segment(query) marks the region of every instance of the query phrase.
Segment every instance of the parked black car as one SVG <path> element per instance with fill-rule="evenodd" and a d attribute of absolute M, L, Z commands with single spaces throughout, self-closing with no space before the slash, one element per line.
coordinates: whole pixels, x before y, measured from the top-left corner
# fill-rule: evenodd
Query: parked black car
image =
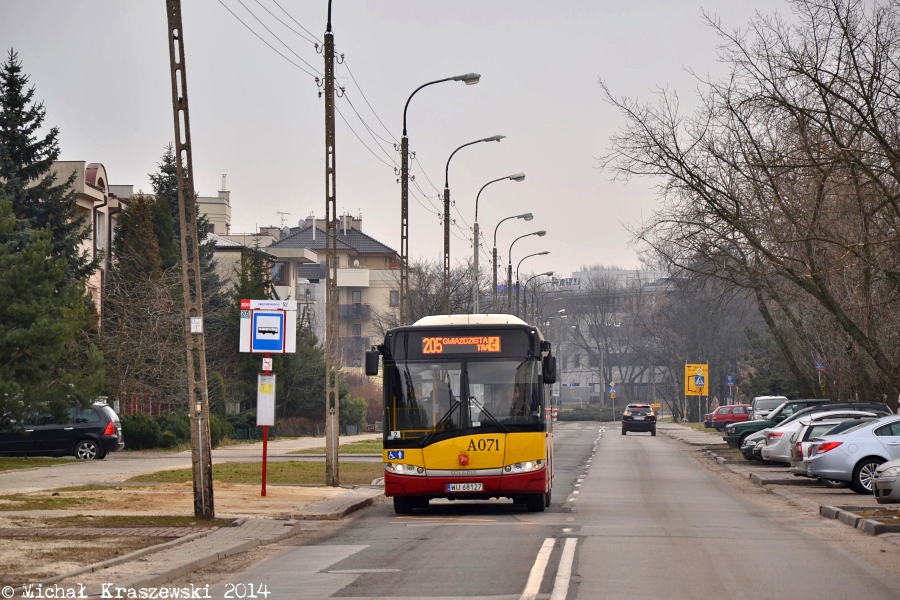
<path fill-rule="evenodd" d="M 73 455 L 80 460 L 95 460 L 104 458 L 107 453 L 119 450 L 125 446 L 120 420 L 115 411 L 107 404 L 98 402 L 86 408 L 74 408 L 69 410 L 66 418 L 61 422 L 52 415 L 46 414 L 27 416 L 23 423 L 14 423 L 7 429 L 0 431 L 0 455 L 24 456 L 29 455 L 60 456 Z"/>
<path fill-rule="evenodd" d="M 626 435 L 629 431 L 633 432 L 640 431 L 645 432 L 649 431 L 652 436 L 656 436 L 656 426 L 657 416 L 650 404 L 628 404 L 623 412 L 622 421 L 622 435 Z"/>

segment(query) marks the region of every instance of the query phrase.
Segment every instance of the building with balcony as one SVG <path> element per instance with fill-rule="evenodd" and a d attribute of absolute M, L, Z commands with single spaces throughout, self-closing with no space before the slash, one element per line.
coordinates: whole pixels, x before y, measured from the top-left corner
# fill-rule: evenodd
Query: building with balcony
<path fill-rule="evenodd" d="M 81 219 L 84 227 L 89 229 L 89 235 L 82 243 L 82 248 L 92 259 L 100 256 L 102 260 L 99 267 L 86 281 L 86 288 L 98 313 L 102 317 L 105 282 L 111 262 L 112 242 L 116 225 L 116 216 L 127 206 L 132 194 L 133 185 L 110 185 L 105 167 L 100 163 L 88 163 L 84 161 L 55 161 L 52 166 L 57 182 L 65 182 L 74 174 L 72 187 L 76 194 L 76 202 L 77 218 Z"/>
<path fill-rule="evenodd" d="M 351 367 L 361 367 L 365 350 L 370 348 L 370 340 L 377 338 L 382 331 L 375 324 L 381 316 L 396 310 L 399 300 L 399 256 L 396 251 L 362 232 L 362 218 L 344 215 L 339 218 L 337 241 L 336 272 L 339 301 L 338 315 L 341 344 L 342 364 Z M 310 216 L 297 227 L 280 229 L 280 239 L 264 249 L 277 258 L 273 268 L 273 278 L 284 273 L 294 297 L 299 301 L 301 310 L 307 309 L 319 339 L 324 339 L 324 316 L 323 309 L 325 297 L 324 292 L 326 275 L 325 254 L 325 221 Z M 316 257 L 316 264 L 291 262 L 285 259 L 304 251 Z M 274 233 L 274 228 L 263 228 L 266 233 Z"/>

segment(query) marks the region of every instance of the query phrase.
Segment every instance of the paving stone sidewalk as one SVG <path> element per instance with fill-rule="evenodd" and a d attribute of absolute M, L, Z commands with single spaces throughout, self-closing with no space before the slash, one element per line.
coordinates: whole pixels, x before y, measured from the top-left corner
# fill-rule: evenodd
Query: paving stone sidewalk
<path fill-rule="evenodd" d="M 102 527 L 93 528 L 83 527 L 61 527 L 59 528 L 0 528 L 0 538 L 19 537 L 143 537 L 178 538 L 197 533 L 210 532 L 215 531 L 218 527 L 142 527 L 124 528 Z"/>

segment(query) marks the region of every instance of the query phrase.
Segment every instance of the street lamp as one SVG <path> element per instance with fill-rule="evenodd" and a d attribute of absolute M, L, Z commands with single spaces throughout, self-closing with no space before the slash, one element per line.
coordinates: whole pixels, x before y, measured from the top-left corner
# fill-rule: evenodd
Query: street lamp
<path fill-rule="evenodd" d="M 507 294 L 508 296 L 508 311 L 512 313 L 512 272 L 511 255 L 514 244 L 521 239 L 527 237 L 535 235 L 542 237 L 546 235 L 546 231 L 544 230 L 537 231 L 517 237 L 510 245 L 508 256 Z"/>
<path fill-rule="evenodd" d="M 552 270 L 547 272 L 532 276 L 527 280 L 526 280 L 523 286 L 523 306 L 522 313 L 527 316 L 527 287 L 529 282 L 534 279 L 538 277 L 545 276 L 552 277 L 554 273 Z"/>
<path fill-rule="evenodd" d="M 558 285 L 559 283 L 559 278 L 553 277 L 551 271 L 551 279 L 542 282 L 538 282 L 532 289 L 531 295 L 532 301 L 532 306 L 531 313 L 532 311 L 531 321 L 536 323 L 540 322 L 537 314 L 536 307 L 535 294 L 539 288 L 547 284 Z M 528 315 L 527 302 L 527 294 L 523 296 L 523 313 Z M 526 286 L 527 288 L 527 281 Z"/>
<path fill-rule="evenodd" d="M 504 222 L 511 219 L 523 219 L 526 221 L 531 221 L 533 217 L 532 213 L 523 213 L 525 214 L 516 215 L 505 218 L 500 221 L 495 228 L 493 239 L 492 259 L 493 271 L 493 310 L 495 313 L 499 310 L 498 307 L 497 288 L 498 270 L 497 237 L 497 232 L 500 225 Z"/>
<path fill-rule="evenodd" d="M 399 292 L 400 314 L 400 325 L 406 325 L 408 318 L 408 204 L 409 153 L 407 130 L 407 110 L 412 97 L 424 87 L 448 81 L 462 81 L 467 85 L 473 85 L 479 83 L 480 75 L 476 73 L 468 73 L 461 75 L 432 81 L 422 85 L 415 89 L 406 102 L 403 114 L 403 131 L 401 141 L 401 233 L 400 256 L 400 288 Z"/>
<path fill-rule="evenodd" d="M 451 311 L 450 302 L 450 203 L 449 178 L 449 164 L 455 154 L 461 149 L 478 143 L 500 141 L 506 137 L 503 135 L 496 135 L 464 144 L 455 149 L 450 155 L 447 161 L 445 169 L 444 208 L 444 280 L 445 312 L 449 315 Z"/>
<path fill-rule="evenodd" d="M 479 298 L 480 294 L 479 285 L 479 235 L 478 210 L 480 195 L 483 190 L 489 185 L 500 181 L 509 180 L 520 182 L 525 180 L 525 173 L 517 173 L 512 175 L 500 178 L 487 182 L 479 191 L 476 197 L 474 227 L 474 243 L 473 272 L 474 276 L 473 281 L 473 313 L 478 314 L 480 311 Z"/>
<path fill-rule="evenodd" d="M 550 253 L 549 251 L 544 251 L 542 252 L 534 253 L 526 256 L 521 259 L 517 265 L 516 272 L 516 315 L 521 317 L 519 309 L 519 268 L 524 260 L 531 257 L 536 256 L 546 255 Z"/>

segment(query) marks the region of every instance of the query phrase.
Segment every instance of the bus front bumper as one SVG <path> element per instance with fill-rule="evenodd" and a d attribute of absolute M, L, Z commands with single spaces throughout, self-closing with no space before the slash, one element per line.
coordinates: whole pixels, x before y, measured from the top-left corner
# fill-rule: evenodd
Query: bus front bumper
<path fill-rule="evenodd" d="M 443 477 L 399 475 L 385 472 L 385 495 L 389 497 L 394 496 L 424 496 L 432 498 L 441 498 L 478 499 L 498 497 L 510 497 L 521 494 L 543 494 L 547 488 L 546 466 L 538 470 L 524 473 L 489 476 L 461 476 Z M 473 483 L 482 483 L 482 489 L 477 491 L 449 491 L 449 484 L 470 484 Z"/>

